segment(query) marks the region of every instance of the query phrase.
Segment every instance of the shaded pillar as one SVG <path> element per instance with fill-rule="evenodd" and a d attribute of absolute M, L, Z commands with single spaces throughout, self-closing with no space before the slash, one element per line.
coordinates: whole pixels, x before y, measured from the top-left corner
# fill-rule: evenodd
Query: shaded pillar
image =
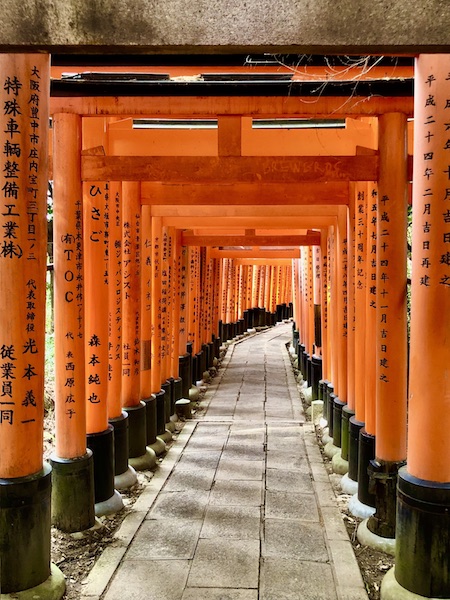
<path fill-rule="evenodd" d="M 365 357 L 366 351 L 365 347 L 366 335 L 365 329 L 366 317 L 366 285 L 367 275 L 366 271 L 367 223 L 367 209 L 366 204 L 367 184 L 355 184 L 355 199 L 355 286 L 354 290 L 355 304 L 355 359 L 354 363 L 355 399 L 355 415 L 349 418 L 349 448 L 348 453 L 349 469 L 348 476 L 354 482 L 358 480 L 359 438 L 359 432 L 364 427 L 365 415 Z"/>
<path fill-rule="evenodd" d="M 140 380 L 141 362 L 141 223 L 140 186 L 139 182 L 122 182 L 122 189 L 123 200 L 122 205 L 123 228 L 122 233 L 122 406 L 128 415 L 129 427 L 129 461 L 132 467 L 139 470 L 152 468 L 156 463 L 156 457 L 153 451 L 147 449 L 146 405 L 141 399 L 141 384 Z"/>
<path fill-rule="evenodd" d="M 52 521 L 55 526 L 66 532 L 82 531 L 93 526 L 95 522 L 94 496 L 93 457 L 86 444 L 85 370 L 84 357 L 83 236 L 81 168 L 81 117 L 69 114 L 58 114 L 53 116 L 53 161 L 54 193 L 53 197 L 54 273 L 54 288 L 55 320 L 54 328 L 55 356 L 55 451 L 51 458 L 52 470 Z"/>
<path fill-rule="evenodd" d="M 406 116 L 398 113 L 379 116 L 379 129 L 380 168 L 377 210 L 377 317 L 378 329 L 376 358 L 377 362 L 376 437 L 375 459 L 369 467 L 372 488 L 375 494 L 376 512 L 368 521 L 369 530 L 384 538 L 395 538 L 397 470 L 406 461 L 406 427 L 407 363 L 406 268 L 407 262 L 406 245 L 396 242 L 405 238 L 407 225 L 407 167 Z"/>
<path fill-rule="evenodd" d="M 94 454 L 94 472 L 95 510 L 97 515 L 111 514 L 121 509 L 123 505 L 121 497 L 114 489 L 114 429 L 108 422 L 108 406 L 107 401 L 109 358 L 108 353 L 108 310 L 108 283 L 109 279 L 108 262 L 108 228 L 109 184 L 105 182 L 90 182 L 83 184 L 83 213 L 85 270 L 85 361 L 87 444 Z M 83 147 L 88 148 L 97 145 L 104 128 L 104 119 L 95 118 L 83 123 Z"/>
<path fill-rule="evenodd" d="M 396 539 L 395 578 L 391 572 L 386 576 L 382 586 L 382 598 L 391 599 L 408 591 L 427 598 L 450 598 L 450 440 L 448 433 L 450 422 L 449 401 L 450 349 L 448 334 L 450 330 L 450 163 L 448 134 L 450 86 L 450 55 L 420 55 L 415 64 L 415 94 L 412 261 L 410 365 L 407 466 L 399 469 Z"/>
<path fill-rule="evenodd" d="M 45 585 L 51 573 L 50 558 L 50 519 L 51 467 L 43 461 L 44 372 L 47 222 L 46 217 L 49 98 L 50 59 L 48 55 L 0 54 L 1 85 L 0 89 L 2 166 L 0 171 L 2 243 L 0 251 L 0 302 L 2 306 L 0 336 L 2 403 L 0 409 L 0 571 L 1 591 L 6 594 L 27 590 Z M 61 598 L 64 592 L 64 583 L 58 570 L 61 586 L 54 597 Z"/>

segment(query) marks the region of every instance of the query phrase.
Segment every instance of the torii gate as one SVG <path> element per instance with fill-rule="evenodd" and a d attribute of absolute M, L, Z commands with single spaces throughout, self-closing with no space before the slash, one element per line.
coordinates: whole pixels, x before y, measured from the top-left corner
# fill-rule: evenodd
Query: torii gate
<path fill-rule="evenodd" d="M 344 98 L 320 98 L 313 106 L 301 98 L 218 98 L 213 101 L 203 98 L 59 98 L 51 105 L 55 136 L 53 176 L 55 181 L 56 242 L 61 245 L 55 254 L 56 277 L 61 280 L 57 334 L 66 372 L 68 363 L 77 365 L 71 404 L 76 402 L 77 414 L 67 412 L 67 393 L 57 400 L 61 405 L 58 418 L 59 441 L 53 463 L 64 465 L 64 477 L 81 472 L 83 490 L 89 480 L 92 460 L 85 443 L 85 388 L 89 394 L 87 415 L 92 437 L 101 434 L 107 442 L 98 453 L 111 474 L 112 451 L 108 407 L 95 386 L 103 384 L 97 365 L 107 377 L 109 356 L 102 353 L 108 334 L 108 322 L 101 314 L 108 297 L 110 256 L 89 244 L 107 243 L 105 222 L 114 201 L 124 216 L 121 238 L 122 283 L 129 278 L 131 287 L 122 286 L 122 318 L 130 375 L 122 373 L 122 391 L 127 381 L 127 398 L 115 407 L 142 416 L 134 421 L 133 440 L 143 453 L 134 455 L 148 465 L 147 431 L 142 432 L 148 405 L 143 400 L 141 385 L 144 377 L 150 394 L 157 396 L 168 375 L 176 377 L 177 361 L 172 360 L 170 340 L 161 337 L 172 328 L 173 313 L 162 310 L 169 303 L 179 303 L 167 286 L 167 273 L 181 273 L 174 263 L 183 242 L 196 248 L 241 241 L 248 245 L 291 245 L 277 230 L 321 230 L 320 234 L 297 234 L 293 241 L 320 244 L 327 261 L 328 289 L 331 293 L 327 376 L 342 405 L 347 401 L 347 388 L 355 387 L 359 377 L 347 367 L 348 334 L 346 305 L 340 284 L 346 283 L 343 257 L 348 255 L 351 218 L 355 219 L 354 250 L 355 308 L 358 304 L 359 279 L 368 276 L 382 285 L 389 298 L 376 291 L 376 306 L 366 305 L 365 325 L 378 341 L 375 349 L 361 339 L 364 331 L 355 324 L 355 341 L 365 348 L 366 387 L 359 413 L 355 389 L 355 422 L 366 425 L 361 448 L 372 447 L 365 457 L 376 460 L 376 474 L 395 480 L 397 466 L 406 459 L 406 337 L 399 343 L 395 336 L 404 331 L 405 251 L 382 240 L 402 238 L 406 211 L 408 171 L 405 118 L 413 113 L 411 99 L 371 97 L 362 103 Z M 2 562 L 2 578 L 9 593 L 43 584 L 49 576 L 49 467 L 42 468 L 42 367 L 45 254 L 43 229 L 46 180 L 46 136 L 36 132 L 48 111 L 48 56 L 4 55 L 1 59 L 5 78 L 3 130 L 10 163 L 3 173 L 5 199 L 5 231 L 10 231 L 2 268 L 2 304 L 10 310 L 2 325 L 9 336 L 2 343 L 5 390 L 13 384 L 12 408 L 2 410 L 2 424 L 9 426 L 1 440 L 5 498 L 39 487 L 28 516 L 19 506 L 6 504 L 23 528 L 14 540 L 3 527 L 10 548 Z M 240 116 L 327 116 L 371 115 L 379 117 L 378 154 L 356 152 L 351 156 L 241 156 Z M 93 143 L 81 144 L 89 135 L 88 116 L 219 116 L 218 156 L 182 157 L 115 156 L 93 152 Z M 133 294 L 141 279 L 141 256 L 148 257 L 151 265 L 150 348 L 144 347 L 152 359 L 150 381 L 139 373 L 141 289 Z M 424 489 L 415 478 L 443 483 L 433 487 L 443 507 L 448 506 L 446 483 L 449 479 L 446 464 L 422 463 L 418 451 L 412 452 L 413 475 L 402 474 L 408 494 Z M 299 193 L 307 185 L 323 185 L 309 211 L 288 203 L 279 212 L 270 206 L 270 186 L 284 185 L 277 198 Z M 410 573 L 416 570 L 402 531 L 398 581 L 409 589 L 416 587 Z M 446 89 L 444 68 L 424 58 L 423 74 L 434 75 L 426 83 L 439 99 Z M 22 542 L 32 517 L 42 524 L 34 539 L 36 545 L 25 549 Z M 345 199 L 345 187 L 335 187 L 341 201 L 319 203 L 321 193 L 344 181 L 350 193 Z M 433 296 L 447 306 L 445 265 L 434 274 L 442 279 Z M 446 591 L 441 562 L 431 576 L 433 588 Z M 27 566 L 32 555 L 35 567 L 31 576 L 25 567 L 17 572 L 11 565 L 19 555 Z M 187 191 L 199 199 L 198 208 L 173 201 Z M 80 298 L 83 276 L 90 303 L 89 319 L 83 324 L 84 296 Z M 101 503 L 115 496 L 113 478 L 103 484 Z M 19 214 L 16 188 L 24 189 L 28 212 Z M 415 432 L 424 415 L 415 402 L 411 430 Z M 226 182 L 233 181 L 234 205 L 226 206 Z M 151 231 L 151 249 L 140 255 L 142 236 Z M 446 249 L 446 231 L 431 255 L 435 259 Z M 83 507 L 89 522 L 93 514 L 91 497 L 82 499 Z M 309 256 L 304 277 L 305 292 L 311 281 L 312 263 Z M 216 214 L 206 199 L 223 192 Z M 373 528 L 384 525 L 390 519 L 380 510 Z M 384 371 L 388 366 L 402 375 L 391 381 Z M 391 493 L 379 493 L 382 508 L 390 502 Z M 248 207 L 241 200 L 247 191 L 256 203 Z M 191 323 L 201 342 L 198 313 Z M 415 328 L 427 309 L 423 297 Z M 434 216 L 425 202 L 423 208 L 430 224 Z M 261 188 L 265 208 L 263 212 L 257 197 Z M 431 444 L 431 459 L 437 459 L 437 446 Z M 403 514 L 415 511 L 403 500 Z M 432 181 L 423 191 L 424 196 L 435 189 Z M 426 588 L 427 575 L 421 575 L 421 591 Z M 356 231 L 360 226 L 364 242 L 358 242 Z M 443 124 L 441 112 L 430 116 Z M 214 216 L 221 219 L 217 227 L 209 221 Z M 35 112 L 25 113 L 22 107 L 29 104 Z M 358 274 L 358 257 L 366 265 Z M 215 227 L 228 231 L 214 237 Z M 424 82 L 416 83 L 424 98 Z M 199 184 L 212 187 L 205 195 Z M 165 182 L 176 189 L 173 198 Z M 182 229 L 192 230 L 193 234 L 177 234 Z M 433 522 L 431 536 L 436 536 L 437 525 Z M 374 292 L 366 285 L 366 299 Z M 392 392 L 399 402 L 389 402 Z M 340 404 L 333 397 L 332 410 Z M 432 165 L 444 166 L 444 158 Z M 434 170 L 424 175 L 429 182 Z M 31 93 L 22 87 L 27 80 Z M 152 202 L 153 192 L 161 203 Z M 68 146 L 77 151 L 67 155 Z M 80 230 L 83 210 L 85 225 Z M 193 259 L 194 271 L 200 261 Z M 413 448 L 417 437 L 410 437 Z"/>

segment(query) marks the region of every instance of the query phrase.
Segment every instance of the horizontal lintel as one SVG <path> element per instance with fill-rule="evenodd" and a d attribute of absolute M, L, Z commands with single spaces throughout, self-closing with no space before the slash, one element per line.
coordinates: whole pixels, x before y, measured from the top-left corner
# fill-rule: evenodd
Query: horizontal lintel
<path fill-rule="evenodd" d="M 219 205 L 231 206 L 248 205 L 329 205 L 348 204 L 349 194 L 349 182 L 325 182 L 312 184 L 308 182 L 292 183 L 228 183 L 203 185 L 199 184 L 182 183 L 176 184 L 143 182 L 141 189 L 141 204 L 190 206 Z"/>
<path fill-rule="evenodd" d="M 177 183 L 204 183 L 247 182 L 278 183 L 348 181 L 374 181 L 378 179 L 378 156 L 357 156 L 259 157 L 199 157 L 183 156 L 175 157 L 153 156 L 82 156 L 82 181 L 152 181 Z"/>
<path fill-rule="evenodd" d="M 252 235 L 246 236 L 199 236 L 182 234 L 181 239 L 182 245 L 203 246 L 261 246 L 289 246 L 287 247 L 297 246 L 320 245 L 320 234 L 297 236 L 280 236 L 276 235 L 268 236 L 256 236 Z"/>

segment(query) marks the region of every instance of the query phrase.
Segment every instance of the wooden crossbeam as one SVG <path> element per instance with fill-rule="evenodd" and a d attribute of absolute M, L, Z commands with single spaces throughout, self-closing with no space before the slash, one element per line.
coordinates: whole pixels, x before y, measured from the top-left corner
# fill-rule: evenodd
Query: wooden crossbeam
<path fill-rule="evenodd" d="M 271 217 L 269 223 L 267 217 L 257 217 L 253 216 L 241 217 L 224 217 L 213 219 L 209 217 L 193 216 L 195 217 L 177 216 L 162 217 L 162 225 L 175 227 L 179 229 L 193 229 L 197 227 L 204 229 L 211 229 L 212 235 L 215 228 L 220 229 L 224 227 L 231 228 L 248 228 L 252 227 L 256 229 L 289 229 L 307 229 L 311 228 L 316 229 L 320 229 L 337 224 L 337 216 L 303 216 Z"/>
<path fill-rule="evenodd" d="M 265 157 L 193 157 L 189 156 L 171 157 L 157 156 L 153 157 L 141 156 L 82 156 L 82 181 L 154 181 L 176 183 L 195 183 L 244 182 L 283 183 L 341 181 L 373 181 L 378 179 L 378 156 L 355 156 Z"/>
<path fill-rule="evenodd" d="M 269 236 L 258 236 L 254 235 L 236 236 L 205 236 L 187 235 L 182 233 L 181 240 L 182 245 L 203 246 L 285 246 L 320 245 L 320 234 L 297 236 L 279 236 L 275 235 Z"/>
<path fill-rule="evenodd" d="M 260 250 L 256 249 L 246 250 L 235 250 L 211 248 L 210 253 L 210 258 L 230 258 L 242 261 L 241 264 L 250 264 L 243 261 L 250 260 L 255 262 L 251 264 L 268 264 L 270 260 L 272 265 L 278 262 L 286 261 L 286 264 L 291 264 L 291 259 L 300 258 L 300 249 L 288 250 Z"/>
<path fill-rule="evenodd" d="M 272 217 L 334 216 L 338 215 L 340 210 L 346 210 L 346 207 L 322 205 L 312 207 L 300 205 L 301 206 L 266 206 L 262 207 L 258 206 L 193 206 L 160 206 L 156 205 L 151 207 L 151 215 L 164 217 L 168 216 L 191 217 L 214 217 L 222 219 L 224 217 L 250 217 L 257 216 L 265 219 L 262 229 L 271 229 Z M 257 229 L 257 225 L 248 225 L 246 228 Z M 293 229 L 289 225 L 287 229 Z"/>
<path fill-rule="evenodd" d="M 180 184 L 143 182 L 141 188 L 141 204 L 162 205 L 224 205 L 229 206 L 260 205 L 331 205 L 348 204 L 349 192 L 349 186 L 348 182 L 304 183 L 234 183 L 212 184 L 207 185 L 182 183 Z"/>
<path fill-rule="evenodd" d="M 247 115 L 256 118 L 306 118 L 310 117 L 323 118 L 344 118 L 348 116 L 376 116 L 389 112 L 400 112 L 412 117 L 414 109 L 414 99 L 410 97 L 381 97 L 373 95 L 365 98 L 344 96 L 340 97 L 322 97 L 314 98 L 298 96 L 261 97 L 254 96 L 244 97 L 188 97 L 172 96 L 163 98 L 146 96 L 142 97 L 125 96 L 121 97 L 52 97 L 50 104 L 51 114 L 68 112 L 88 116 L 105 116 L 112 115 L 155 118 L 209 118 L 221 115 Z"/>

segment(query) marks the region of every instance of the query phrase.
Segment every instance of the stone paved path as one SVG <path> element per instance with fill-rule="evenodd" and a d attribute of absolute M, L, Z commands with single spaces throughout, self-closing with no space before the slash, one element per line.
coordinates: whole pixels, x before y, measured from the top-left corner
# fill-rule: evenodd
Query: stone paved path
<path fill-rule="evenodd" d="M 112 600 L 367 600 L 367 596 L 311 427 L 305 421 L 285 344 L 291 339 L 291 324 L 281 324 L 229 347 L 221 370 L 205 397 L 206 413 L 200 420 L 187 423 L 160 470 L 136 504 L 133 514 L 125 520 L 115 544 L 106 551 L 92 572 L 83 591 L 84 598 Z"/>

